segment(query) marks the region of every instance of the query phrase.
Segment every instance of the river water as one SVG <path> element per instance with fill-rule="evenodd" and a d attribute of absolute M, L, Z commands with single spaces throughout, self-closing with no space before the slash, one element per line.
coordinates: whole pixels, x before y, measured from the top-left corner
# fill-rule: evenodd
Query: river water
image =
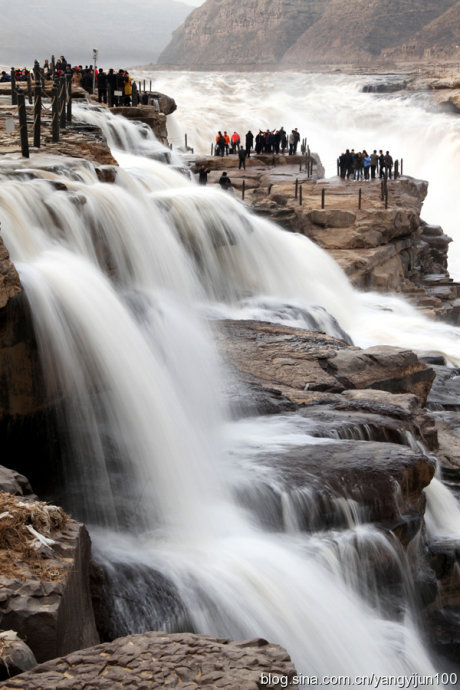
<path fill-rule="evenodd" d="M 64 425 L 68 426 L 73 448 L 67 462 L 67 505 L 90 525 L 97 557 L 106 565 L 112 585 L 110 614 L 116 634 L 153 628 L 188 629 L 236 638 L 261 636 L 287 647 L 299 671 L 313 675 L 429 675 L 435 671 L 415 622 L 412 584 L 402 555 L 385 534 L 362 521 L 358 504 L 339 500 L 334 508 L 341 517 L 336 528 L 304 532 L 291 488 L 283 485 L 269 456 L 322 444 L 308 419 L 302 416 L 230 420 L 221 397 L 224 374 L 213 340 L 214 317 L 253 318 L 317 327 L 333 334 L 347 331 L 356 344 L 401 344 L 445 354 L 452 363 L 460 363 L 459 329 L 428 321 L 398 299 L 357 293 L 337 265 L 313 243 L 252 215 L 235 199 L 217 190 L 200 188 L 157 159 L 160 146 L 133 124 L 117 124 L 106 114 L 79 106 L 77 116 L 104 128 L 121 167 L 114 185 L 99 183 L 91 165 L 66 161 L 37 168 L 37 160 L 24 163 L 22 177 L 14 172 L 19 163 L 5 159 L 0 166 L 0 219 L 3 237 L 19 270 L 31 306 L 47 376 L 65 390 L 68 403 Z M 400 571 L 404 594 L 401 606 L 390 614 L 367 566 L 375 552 Z M 268 529 L 257 507 L 242 502 L 238 488 L 265 483 L 282 495 L 282 514 Z M 443 510 L 433 516 L 433 532 L 443 532 Z M 220 116 L 214 113 L 209 135 L 202 133 L 203 147 Z M 434 508 L 444 496 L 437 490 L 431 498 Z M 171 80 L 192 81 L 194 76 L 171 75 Z M 309 495 L 306 481 L 302 511 Z M 285 127 L 300 125 L 283 120 Z"/>

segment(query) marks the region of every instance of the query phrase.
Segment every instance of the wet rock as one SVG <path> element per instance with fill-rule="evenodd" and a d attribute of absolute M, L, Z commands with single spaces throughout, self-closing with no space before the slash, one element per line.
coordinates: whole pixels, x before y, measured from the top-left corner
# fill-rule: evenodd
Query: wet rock
<path fill-rule="evenodd" d="M 383 390 L 396 393 L 414 393 L 424 403 L 434 377 L 433 371 L 419 361 L 413 352 L 398 348 L 381 346 L 361 350 L 329 336 L 279 325 L 248 321 L 226 321 L 218 338 L 223 351 L 231 365 L 236 368 L 243 380 L 276 391 L 293 402 L 299 404 L 311 404 L 315 393 L 340 393 L 345 390 L 366 388 Z"/>
<path fill-rule="evenodd" d="M 111 113 L 121 115 L 127 119 L 142 122 L 150 127 L 159 141 L 167 145 L 166 115 L 158 110 L 155 106 L 147 105 L 140 105 L 135 107 L 129 106 L 125 106 L 115 107 L 111 109 Z"/>
<path fill-rule="evenodd" d="M 177 110 L 177 105 L 174 99 L 167 95 L 160 92 L 152 91 L 154 92 L 149 92 L 149 96 L 157 101 L 159 106 L 160 112 L 166 115 L 170 115 Z"/>
<path fill-rule="evenodd" d="M 143 688 L 156 688 L 180 685 L 183 689 L 220 688 L 244 688 L 257 690 L 260 686 L 261 674 L 283 676 L 287 681 L 295 676 L 296 672 L 288 654 L 283 648 L 258 638 L 239 642 L 188 633 L 168 634 L 160 632 L 150 632 L 140 635 L 133 635 L 77 652 L 46 663 L 9 681 L 1 687 L 5 690 L 20 688 L 47 690 L 55 687 L 77 690 L 92 687 L 111 690 L 116 687 Z M 269 688 L 280 687 L 269 682 L 263 686 Z M 297 687 L 291 683 L 286 687 Z"/>
<path fill-rule="evenodd" d="M 0 492 L 8 493 L 13 495 L 20 496 L 32 495 L 33 492 L 28 479 L 24 475 L 20 474 L 14 470 L 1 466 L 0 467 Z"/>
<path fill-rule="evenodd" d="M 34 668 L 37 664 L 35 657 L 30 648 L 20 638 L 15 631 L 9 630 L 0 633 L 0 680 L 4 680 L 11 677 Z"/>
<path fill-rule="evenodd" d="M 297 520 L 301 528 L 308 530 L 340 524 L 340 517 L 337 513 L 337 499 L 342 498 L 359 504 L 361 520 L 378 523 L 396 532 L 405 545 L 421 527 L 425 506 L 424 488 L 430 483 L 435 471 L 434 461 L 401 445 L 368 441 L 344 440 L 321 441 L 323 442 L 280 452 L 268 451 L 259 457 L 257 463 L 273 469 L 284 493 L 290 496 L 296 506 Z M 296 499 L 303 493 L 309 498 L 303 502 Z M 251 481 L 254 485 L 258 481 L 253 477 Z M 281 501 L 281 492 L 277 495 Z M 260 483 L 265 481 L 261 476 Z"/>

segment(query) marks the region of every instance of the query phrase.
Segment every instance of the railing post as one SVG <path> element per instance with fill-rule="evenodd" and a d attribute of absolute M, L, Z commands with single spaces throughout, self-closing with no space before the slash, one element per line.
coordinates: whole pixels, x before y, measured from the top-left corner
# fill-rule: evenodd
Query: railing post
<path fill-rule="evenodd" d="M 362 188 L 359 189 L 358 198 L 358 209 L 361 210 L 362 202 Z"/>
<path fill-rule="evenodd" d="M 245 180 L 243 180 L 242 185 L 242 200 L 244 200 L 245 196 Z"/>
<path fill-rule="evenodd" d="M 302 197 L 302 190 L 303 186 L 304 185 L 300 184 L 299 189 L 299 205 L 302 205 L 303 202 Z"/>
<path fill-rule="evenodd" d="M 65 98 L 65 78 L 61 77 L 59 80 L 59 121 L 61 130 L 66 128 L 66 121 Z"/>
<path fill-rule="evenodd" d="M 214 145 L 215 144 L 211 143 L 211 156 L 215 155 L 214 154 Z"/>
<path fill-rule="evenodd" d="M 394 169 L 394 179 L 396 180 L 399 176 L 399 163 L 398 159 L 395 160 Z"/>
<path fill-rule="evenodd" d="M 59 119 L 58 96 L 58 90 L 55 84 L 52 89 L 52 142 L 59 142 Z"/>
<path fill-rule="evenodd" d="M 67 108 L 67 112 L 66 114 L 67 122 L 72 123 L 72 82 L 71 77 L 69 74 L 66 80 L 66 86 Z"/>
<path fill-rule="evenodd" d="M 11 71 L 11 104 L 16 106 L 18 102 L 17 97 L 16 83 L 15 76 L 15 70 L 12 66 Z"/>
<path fill-rule="evenodd" d="M 187 151 L 188 147 L 187 135 L 186 132 L 184 137 L 185 145 L 185 151 Z"/>
<path fill-rule="evenodd" d="M 321 208 L 324 209 L 325 207 L 325 188 L 322 188 L 321 195 Z"/>
<path fill-rule="evenodd" d="M 295 199 L 299 198 L 298 197 L 298 190 L 299 184 L 298 179 L 296 179 L 295 186 Z"/>
<path fill-rule="evenodd" d="M 30 106 L 33 102 L 32 95 L 32 83 L 31 76 L 30 71 L 27 77 L 27 85 L 28 99 Z"/>
<path fill-rule="evenodd" d="M 403 174 L 403 158 L 401 158 L 401 162 L 400 171 L 401 177 Z"/>
<path fill-rule="evenodd" d="M 27 119 L 25 101 L 25 97 L 23 93 L 20 93 L 17 95 L 19 118 L 20 135 L 22 156 L 28 158 L 29 158 L 29 150 L 27 128 Z"/>
<path fill-rule="evenodd" d="M 340 162 L 338 158 L 337 161 L 337 176 L 340 176 Z"/>
<path fill-rule="evenodd" d="M 35 61 L 34 68 L 35 81 L 34 102 L 34 114 L 33 143 L 34 147 L 40 148 L 41 112 L 41 80 L 40 69 L 38 61 Z"/>
<path fill-rule="evenodd" d="M 51 60 L 51 76 L 53 83 L 55 79 L 55 57 L 56 56 L 52 55 Z"/>

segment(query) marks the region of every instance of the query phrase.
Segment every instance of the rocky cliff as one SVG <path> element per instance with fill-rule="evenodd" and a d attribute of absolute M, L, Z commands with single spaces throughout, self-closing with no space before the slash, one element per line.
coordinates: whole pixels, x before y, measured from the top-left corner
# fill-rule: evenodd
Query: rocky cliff
<path fill-rule="evenodd" d="M 236 0 L 208 0 L 202 6 L 194 11 L 174 34 L 171 42 L 159 57 L 159 64 L 171 66 L 185 66 L 205 69 L 222 68 L 236 65 L 249 68 L 279 65 L 301 67 L 309 63 L 349 63 L 359 61 L 370 61 L 384 56 L 385 52 L 414 42 L 416 35 L 420 35 L 420 45 L 426 48 L 432 40 L 438 42 L 446 35 L 453 44 L 458 43 L 458 23 L 452 23 L 458 12 L 456 0 L 251 0 L 243 4 Z"/>

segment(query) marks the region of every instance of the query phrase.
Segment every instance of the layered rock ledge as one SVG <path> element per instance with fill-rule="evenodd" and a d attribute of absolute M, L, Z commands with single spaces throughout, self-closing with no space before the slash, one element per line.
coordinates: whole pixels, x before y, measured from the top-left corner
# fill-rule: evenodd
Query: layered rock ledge
<path fill-rule="evenodd" d="M 217 639 L 207 635 L 183 634 L 167 634 L 159 632 L 151 632 L 141 635 L 133 635 L 87 649 L 41 665 L 0 685 L 0 690 L 10 690 L 17 688 L 32 690 L 50 690 L 57 687 L 71 690 L 129 688 L 133 689 L 179 687 L 188 690 L 207 688 L 219 688 L 257 690 L 261 687 L 261 675 L 283 677 L 284 687 L 298 687 L 297 683 L 292 682 L 296 672 L 288 654 L 283 648 L 269 643 L 262 639 L 254 639 L 238 642 L 225 639 Z M 279 687 L 279 683 L 266 682 L 262 687 L 271 688 Z"/>
<path fill-rule="evenodd" d="M 450 278 L 447 268 L 448 245 L 453 240 L 445 235 L 441 227 L 427 224 L 421 218 L 422 205 L 427 193 L 428 183 L 405 176 L 388 182 L 388 208 L 385 208 L 380 180 L 356 183 L 338 178 L 323 179 L 324 171 L 317 155 L 312 154 L 312 175 L 307 173 L 305 156 L 286 156 L 276 155 L 250 156 L 246 170 L 239 170 L 237 156 L 198 158 L 195 162 L 194 173 L 202 163 L 211 170 L 209 177 L 211 184 L 217 183 L 223 169 L 227 170 L 236 194 L 240 194 L 245 182 L 245 200 L 255 213 L 273 220 L 287 230 L 303 234 L 327 251 L 343 269 L 354 286 L 358 289 L 400 293 L 429 316 L 456 324 L 460 323 L 460 285 Z M 324 205 L 322 209 L 322 195 L 324 191 Z M 361 209 L 359 199 L 361 189 Z"/>

